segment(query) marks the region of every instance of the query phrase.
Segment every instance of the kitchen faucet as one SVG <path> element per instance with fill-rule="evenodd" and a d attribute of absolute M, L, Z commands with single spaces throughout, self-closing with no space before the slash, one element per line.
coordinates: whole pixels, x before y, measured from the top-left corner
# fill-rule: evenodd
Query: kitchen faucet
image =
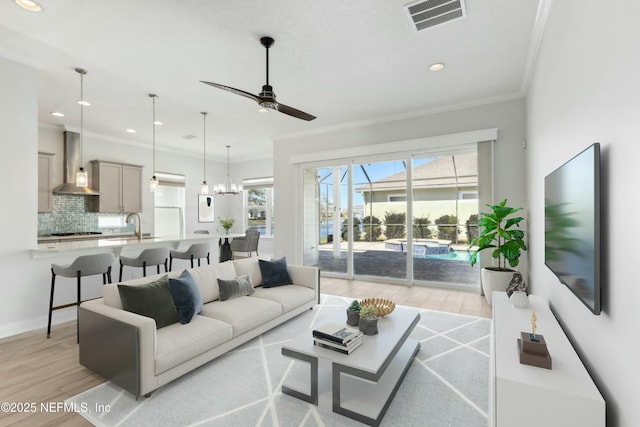
<path fill-rule="evenodd" d="M 137 218 L 137 222 L 135 224 L 134 234 L 140 241 L 141 239 L 141 223 L 140 216 L 136 213 L 129 213 L 125 219 L 125 223 L 130 223 L 130 219 L 135 216 Z"/>

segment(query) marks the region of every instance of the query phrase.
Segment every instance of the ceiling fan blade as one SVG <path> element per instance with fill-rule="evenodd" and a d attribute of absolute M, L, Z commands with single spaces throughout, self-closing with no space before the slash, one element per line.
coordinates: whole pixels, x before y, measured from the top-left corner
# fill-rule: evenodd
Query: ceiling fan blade
<path fill-rule="evenodd" d="M 285 105 L 280 103 L 276 104 L 275 109 L 280 112 L 291 116 L 297 118 L 308 121 L 314 120 L 317 117 L 297 109 Z"/>
<path fill-rule="evenodd" d="M 257 96 L 248 92 L 231 87 L 219 84 L 206 81 L 199 81 L 202 83 L 233 93 L 253 100 L 259 103 L 261 98 Z"/>

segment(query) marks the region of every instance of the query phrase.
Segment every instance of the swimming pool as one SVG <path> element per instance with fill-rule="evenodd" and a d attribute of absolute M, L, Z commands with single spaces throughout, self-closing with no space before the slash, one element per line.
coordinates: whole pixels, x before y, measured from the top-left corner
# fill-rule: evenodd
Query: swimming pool
<path fill-rule="evenodd" d="M 463 250 L 450 250 L 448 254 L 425 255 L 424 258 L 431 259 L 437 259 L 453 261 L 464 261 L 469 262 L 470 256 L 470 252 Z"/>

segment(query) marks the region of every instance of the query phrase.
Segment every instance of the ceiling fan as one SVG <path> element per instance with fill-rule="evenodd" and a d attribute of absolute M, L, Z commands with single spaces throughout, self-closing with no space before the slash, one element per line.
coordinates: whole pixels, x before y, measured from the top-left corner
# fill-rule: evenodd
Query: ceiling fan
<path fill-rule="evenodd" d="M 317 117 L 289 106 L 283 104 L 276 101 L 276 96 L 272 88 L 269 84 L 269 48 L 274 44 L 274 39 L 270 37 L 266 36 L 260 38 L 260 42 L 266 49 L 266 84 L 262 86 L 262 92 L 256 95 L 231 87 L 206 81 L 200 82 L 254 100 L 264 109 L 272 109 L 280 112 L 303 120 L 310 121 Z"/>

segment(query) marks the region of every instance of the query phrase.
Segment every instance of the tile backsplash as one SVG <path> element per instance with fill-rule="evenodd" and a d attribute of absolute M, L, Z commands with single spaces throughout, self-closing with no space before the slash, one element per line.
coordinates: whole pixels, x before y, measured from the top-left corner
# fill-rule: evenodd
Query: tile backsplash
<path fill-rule="evenodd" d="M 131 224 L 124 225 L 124 220 L 127 214 L 94 212 L 94 196 L 73 195 L 59 194 L 52 194 L 52 212 L 38 213 L 38 236 L 46 236 L 52 233 L 79 232 L 101 232 L 106 234 L 113 233 L 133 233 L 135 225 Z M 100 218 L 119 219 L 121 221 L 107 221 L 111 224 L 121 224 L 121 226 L 116 226 L 100 227 Z"/>

